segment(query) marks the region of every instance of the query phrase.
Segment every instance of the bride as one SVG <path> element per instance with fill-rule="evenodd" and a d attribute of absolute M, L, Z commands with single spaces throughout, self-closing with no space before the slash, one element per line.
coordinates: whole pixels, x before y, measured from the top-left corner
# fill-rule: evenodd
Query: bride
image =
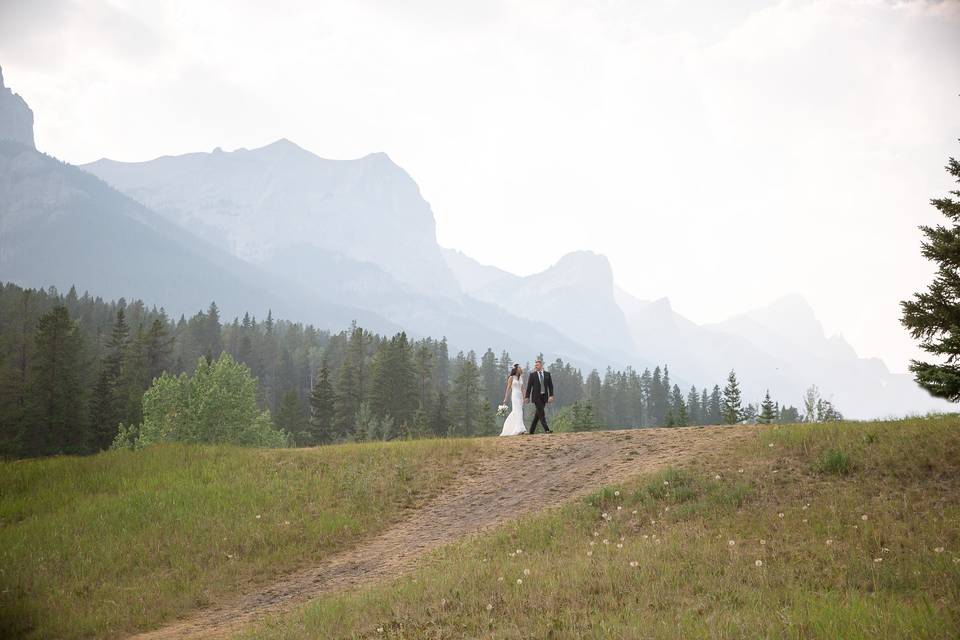
<path fill-rule="evenodd" d="M 522 381 L 522 369 L 519 364 L 514 364 L 506 383 L 504 402 L 505 405 L 509 394 L 511 398 L 512 409 L 505 421 L 500 436 L 508 436 L 528 433 L 523 421 L 523 411 L 524 385 Z"/>

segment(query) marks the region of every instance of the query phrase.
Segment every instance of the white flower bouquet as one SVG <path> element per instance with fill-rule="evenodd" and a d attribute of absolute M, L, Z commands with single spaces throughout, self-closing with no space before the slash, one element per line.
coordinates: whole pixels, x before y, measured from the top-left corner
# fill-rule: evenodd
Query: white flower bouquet
<path fill-rule="evenodd" d="M 510 411 L 508 405 L 502 404 L 498 406 L 496 415 L 499 417 L 503 417 L 507 415 Z"/>

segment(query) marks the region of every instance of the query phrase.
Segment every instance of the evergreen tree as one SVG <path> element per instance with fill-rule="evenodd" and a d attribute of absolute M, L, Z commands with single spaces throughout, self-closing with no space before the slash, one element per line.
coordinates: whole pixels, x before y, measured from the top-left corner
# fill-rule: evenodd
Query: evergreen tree
<path fill-rule="evenodd" d="M 687 413 L 683 395 L 678 385 L 674 384 L 672 389 L 671 396 L 671 405 L 670 412 L 675 417 L 673 426 L 687 426 Z"/>
<path fill-rule="evenodd" d="M 297 443 L 308 440 L 311 436 L 308 427 L 308 420 L 301 402 L 295 390 L 291 389 L 284 394 L 275 420 L 275 424 L 277 428 L 291 435 Z"/>
<path fill-rule="evenodd" d="M 462 353 L 458 355 L 459 365 L 452 389 L 453 413 L 453 435 L 462 436 L 472 436 L 479 432 L 481 424 L 482 399 L 480 385 L 480 373 L 477 365 L 475 352 L 471 351 L 464 357 Z"/>
<path fill-rule="evenodd" d="M 695 386 L 692 385 L 687 397 L 687 411 L 689 423 L 695 425 L 700 424 L 700 397 Z"/>
<path fill-rule="evenodd" d="M 441 391 L 437 395 L 436 401 L 435 401 L 428 421 L 431 434 L 437 436 L 446 436 L 451 429 L 451 423 L 447 403 L 447 394 Z"/>
<path fill-rule="evenodd" d="M 758 421 L 764 424 L 769 424 L 778 421 L 778 410 L 770 396 L 769 390 L 767 390 L 764 399 L 761 404 L 761 410 Z"/>
<path fill-rule="evenodd" d="M 711 409 L 711 401 L 705 386 L 701 392 L 700 405 L 700 417 L 698 424 L 703 425 L 712 424 Z"/>
<path fill-rule="evenodd" d="M 910 370 L 914 373 L 917 383 L 935 396 L 954 402 L 960 401 L 960 331 L 960 241 L 960 200 L 949 196 L 960 198 L 960 190 L 953 190 L 945 197 L 931 200 L 931 204 L 949 221 L 948 226 L 940 225 L 919 227 L 927 238 L 922 244 L 921 255 L 937 264 L 937 273 L 925 292 L 914 294 L 912 300 L 901 302 L 903 313 L 901 321 L 914 339 L 920 341 L 920 347 L 940 361 L 933 363 L 915 360 L 911 361 Z M 960 185 L 960 162 L 951 157 L 946 166 L 947 173 Z"/>
<path fill-rule="evenodd" d="M 83 344 L 82 339 L 65 306 L 58 306 L 39 318 L 35 339 L 35 352 L 29 372 L 27 402 L 28 424 L 22 439 L 22 454 L 28 456 L 47 455 L 53 453 L 83 453 L 86 449 L 86 422 L 83 415 L 83 390 L 80 383 L 80 373 Z"/>
<path fill-rule="evenodd" d="M 735 373 L 732 369 L 728 376 L 727 383 L 723 393 L 722 417 L 726 424 L 735 424 L 739 422 L 742 416 L 741 409 L 741 392 L 736 377 Z"/>
<path fill-rule="evenodd" d="M 488 348 L 481 358 L 481 374 L 483 385 L 485 405 L 489 407 L 496 407 L 502 399 L 502 396 L 506 374 L 501 375 L 501 373 L 497 366 L 497 359 L 495 354 L 492 349 Z"/>
<path fill-rule="evenodd" d="M 150 382 L 161 375 L 169 366 L 168 360 L 171 353 L 173 340 L 170 336 L 165 322 L 159 317 L 153 320 L 146 335 L 145 340 L 146 374 Z"/>
<path fill-rule="evenodd" d="M 364 344 L 365 340 L 364 330 L 354 324 L 351 330 L 347 351 L 343 362 L 338 373 L 335 389 L 335 428 L 338 433 L 346 434 L 355 432 L 355 419 L 360 408 L 360 404 L 364 398 L 365 362 Z"/>
<path fill-rule="evenodd" d="M 381 421 L 388 416 L 392 417 L 397 426 L 408 428 L 413 422 L 413 416 L 418 406 L 417 381 L 417 374 L 410 346 L 405 333 L 401 332 L 380 346 L 371 365 L 370 384 L 368 388 L 368 401 L 375 416 Z"/>
<path fill-rule="evenodd" d="M 335 406 L 333 387 L 330 381 L 330 372 L 325 358 L 314 380 L 310 398 L 310 418 L 307 436 L 297 442 L 304 446 L 312 446 L 329 443 L 344 437 L 346 434 L 336 432 L 334 424 Z"/>
<path fill-rule="evenodd" d="M 100 367 L 100 373 L 94 391 L 91 410 L 91 443 L 94 450 L 102 450 L 108 448 L 113 441 L 119 425 L 123 420 L 123 409 L 120 384 L 125 354 L 129 337 L 129 329 L 125 316 L 124 306 L 119 306 L 116 315 L 116 319 Z"/>

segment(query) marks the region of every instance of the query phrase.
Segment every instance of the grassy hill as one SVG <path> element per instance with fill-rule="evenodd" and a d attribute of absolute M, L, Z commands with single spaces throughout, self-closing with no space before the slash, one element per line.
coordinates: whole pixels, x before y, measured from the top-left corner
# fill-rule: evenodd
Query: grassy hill
<path fill-rule="evenodd" d="M 84 458 L 70 457 L 0 463 L 0 637 L 104 637 L 146 629 L 218 599 L 258 587 L 297 566 L 314 563 L 391 525 L 407 511 L 435 495 L 457 470 L 483 456 L 482 440 L 444 440 L 280 450 L 164 445 L 139 452 L 117 451 Z"/>
<path fill-rule="evenodd" d="M 952 417 L 891 422 L 785 426 L 765 429 L 723 464 L 697 462 L 624 481 L 558 510 L 512 522 L 494 533 L 440 550 L 415 573 L 378 587 L 318 600 L 248 631 L 249 638 L 457 638 L 461 637 L 544 638 L 950 638 L 960 637 L 960 420 Z"/>
<path fill-rule="evenodd" d="M 420 556 L 412 571 L 385 572 L 370 586 L 342 588 L 242 629 L 248 638 L 532 638 L 742 638 L 954 638 L 960 636 L 960 417 L 886 422 L 576 434 L 507 439 L 422 441 L 275 451 L 166 445 L 143 451 L 0 464 L 0 635 L 37 637 L 114 636 L 159 627 L 191 611 L 244 594 L 256 593 L 295 569 L 321 565 L 334 554 L 363 547 L 410 516 L 433 519 L 439 499 L 456 492 L 465 508 L 485 509 L 504 494 L 489 494 L 491 485 L 518 483 L 524 499 L 497 512 L 501 525 Z M 582 487 L 601 487 L 556 507 L 523 516 L 517 509 L 560 503 L 583 467 Z M 550 468 L 564 470 L 564 494 L 549 502 Z M 521 471 L 534 464 L 544 465 L 526 484 Z M 597 465 L 579 467 L 593 449 Z"/>

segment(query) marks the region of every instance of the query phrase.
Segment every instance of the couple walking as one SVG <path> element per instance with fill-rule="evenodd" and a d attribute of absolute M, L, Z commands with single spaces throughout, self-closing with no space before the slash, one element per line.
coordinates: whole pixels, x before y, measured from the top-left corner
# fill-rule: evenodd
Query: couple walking
<path fill-rule="evenodd" d="M 524 434 L 528 434 L 523 421 L 523 407 L 525 399 L 534 403 L 536 411 L 529 433 L 534 433 L 538 424 L 542 424 L 545 433 L 552 433 L 547 424 L 545 413 L 545 405 L 554 400 L 554 389 L 550 373 L 544 370 L 542 361 L 538 359 L 535 364 L 535 370 L 531 372 L 525 386 L 522 381 L 522 375 L 523 371 L 519 364 L 514 364 L 506 383 L 504 401 L 506 405 L 507 396 L 511 396 L 511 413 L 507 416 L 500 436 L 506 436 Z"/>

